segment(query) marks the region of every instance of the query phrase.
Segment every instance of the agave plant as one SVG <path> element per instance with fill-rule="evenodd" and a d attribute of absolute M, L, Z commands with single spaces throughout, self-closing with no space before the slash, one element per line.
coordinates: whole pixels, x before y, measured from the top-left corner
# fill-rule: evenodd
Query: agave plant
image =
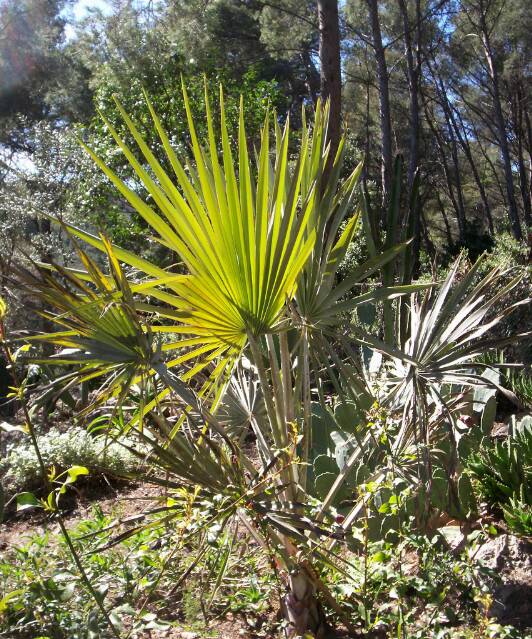
<path fill-rule="evenodd" d="M 143 447 L 131 451 L 142 457 L 149 448 L 144 478 L 181 493 L 216 501 L 221 527 L 236 518 L 271 555 L 287 587 L 282 603 L 288 638 L 324 631 L 323 602 L 343 616 L 320 576 L 320 562 L 340 561 L 331 545 L 349 540 L 350 528 L 360 508 L 350 474 L 369 444 L 366 434 L 353 433 L 356 444 L 322 492 L 316 509 L 315 461 L 328 447 L 315 406 L 333 421 L 346 413 L 363 423 L 364 413 L 375 400 L 374 389 L 361 372 L 355 344 L 366 343 L 424 371 L 422 353 L 409 349 L 406 355 L 369 335 L 352 336 L 349 327 L 350 312 L 361 304 L 380 304 L 431 286 L 404 282 L 397 286 L 392 278 L 362 294 L 351 294 L 363 281 L 396 259 L 407 245 L 388 242 L 340 283 L 334 275 L 355 233 L 360 229 L 357 187 L 361 166 L 345 179 L 340 179 L 345 141 L 341 140 L 335 157 L 328 160 L 328 105 L 318 105 L 312 126 L 304 124 L 297 156 L 290 156 L 290 123 L 281 128 L 276 117 L 266 116 L 257 154 L 250 158 L 242 103 L 236 149 L 226 125 L 223 96 L 220 92 L 220 130 L 216 130 L 206 95 L 207 140 L 199 141 L 184 88 L 192 155 L 190 160 L 179 159 L 147 98 L 147 104 L 173 175 L 168 175 L 118 102 L 117 106 L 141 154 L 140 160 L 107 121 L 106 125 L 152 199 L 152 207 L 116 175 L 87 147 L 89 153 L 159 241 L 180 260 L 179 268 L 164 269 L 95 235 L 68 225 L 67 230 L 74 237 L 103 252 L 110 267 L 106 274 L 79 248 L 83 270 L 36 266 L 19 274 L 26 287 L 46 304 L 48 318 L 62 327 L 58 332 L 33 336 L 60 349 L 48 360 L 72 369 L 55 384 L 60 388 L 76 382 L 102 379 L 98 401 L 116 399 L 113 418 L 120 414 L 120 428 L 109 433 L 113 437 L 136 435 Z M 441 370 L 449 370 L 450 354 L 445 345 L 454 336 L 440 333 L 438 360 Z M 459 365 L 466 365 L 467 345 L 476 335 L 472 321 L 457 348 Z M 333 506 L 339 493 L 348 501 L 347 516 L 340 527 L 335 523 Z M 134 411 L 125 398 L 133 384 L 142 389 Z M 327 402 L 331 391 L 339 396 L 343 406 L 333 416 Z M 251 445 L 240 446 L 247 428 L 253 435 Z M 170 517 L 173 505 L 159 509 Z M 135 270 L 128 277 L 125 264 Z"/>

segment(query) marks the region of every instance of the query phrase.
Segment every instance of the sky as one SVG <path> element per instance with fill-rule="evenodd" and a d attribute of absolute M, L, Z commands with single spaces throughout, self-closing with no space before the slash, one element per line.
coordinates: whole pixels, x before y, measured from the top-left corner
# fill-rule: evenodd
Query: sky
<path fill-rule="evenodd" d="M 104 12 L 109 12 L 110 8 L 109 3 L 105 0 L 77 0 L 72 9 L 70 14 L 75 22 L 79 21 L 85 17 L 90 8 L 100 9 Z M 75 30 L 74 26 L 71 24 L 67 24 L 65 28 L 65 34 L 68 41 L 74 36 Z"/>
<path fill-rule="evenodd" d="M 77 21 L 81 19 L 86 15 L 88 8 L 97 8 L 102 10 L 105 12 L 110 10 L 109 3 L 105 0 L 79 0 L 74 4 L 73 11 L 74 17 Z"/>

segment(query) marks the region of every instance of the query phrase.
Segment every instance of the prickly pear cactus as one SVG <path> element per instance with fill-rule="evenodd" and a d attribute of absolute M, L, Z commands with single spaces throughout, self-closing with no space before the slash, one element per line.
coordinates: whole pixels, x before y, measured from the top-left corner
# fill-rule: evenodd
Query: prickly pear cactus
<path fill-rule="evenodd" d="M 446 513 L 452 517 L 462 520 L 469 518 L 478 511 L 478 504 L 469 475 L 463 472 L 467 461 L 489 438 L 495 421 L 497 405 L 496 395 L 497 391 L 496 386 L 476 387 L 471 396 L 471 407 L 473 424 L 459 421 L 454 432 L 456 444 L 456 450 L 448 437 L 438 444 L 433 471 L 432 486 L 430 497 L 432 507 L 436 510 Z M 490 383 L 498 384 L 500 375 L 497 370 L 487 369 L 483 373 L 483 377 Z"/>
<path fill-rule="evenodd" d="M 345 468 L 349 458 L 358 447 L 360 439 L 356 434 L 365 432 L 365 407 L 369 400 L 358 405 L 353 402 L 337 403 L 333 411 L 327 410 L 317 403 L 312 405 L 312 436 L 311 455 L 312 463 L 308 468 L 308 477 L 307 484 L 313 491 L 316 497 L 324 499 L 338 476 Z M 338 507 L 344 502 L 354 500 L 357 484 L 369 475 L 369 470 L 362 462 L 354 466 L 345 478 L 342 487 L 336 496 L 333 506 Z"/>

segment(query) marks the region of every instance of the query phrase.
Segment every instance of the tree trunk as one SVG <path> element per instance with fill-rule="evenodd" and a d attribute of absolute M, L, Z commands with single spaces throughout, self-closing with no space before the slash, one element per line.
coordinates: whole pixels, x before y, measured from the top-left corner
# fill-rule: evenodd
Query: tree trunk
<path fill-rule="evenodd" d="M 517 144 L 519 173 L 520 189 L 523 202 L 523 207 L 525 222 L 528 228 L 532 226 L 532 209 L 530 187 L 528 176 L 528 171 L 525 163 L 523 139 L 524 137 L 524 121 L 523 114 L 524 110 L 523 101 L 523 93 L 518 83 L 515 94 L 514 115 L 514 121 L 515 133 Z"/>
<path fill-rule="evenodd" d="M 371 104 L 370 100 L 371 82 L 368 59 L 368 52 L 366 47 L 365 52 L 366 71 L 365 84 L 365 114 L 364 131 L 365 135 L 364 140 L 364 164 L 362 174 L 362 185 L 367 198 L 369 199 L 368 184 L 368 177 L 370 173 L 370 159 L 371 155 L 370 150 L 370 132 Z"/>
<path fill-rule="evenodd" d="M 304 50 L 301 55 L 301 58 L 306 70 L 306 83 L 309 95 L 314 105 L 316 105 L 320 89 L 320 75 L 315 65 L 309 50 Z"/>
<path fill-rule="evenodd" d="M 499 80 L 498 72 L 491 45 L 490 36 L 490 32 L 487 26 L 484 13 L 480 11 L 480 19 L 481 37 L 490 78 L 492 86 L 491 92 L 495 114 L 495 119 L 498 133 L 499 143 L 504 168 L 508 205 L 508 214 L 513 234 L 516 239 L 521 240 L 523 237 L 515 194 L 509 147 L 504 117 L 501 100 Z"/>
<path fill-rule="evenodd" d="M 481 198 L 488 224 L 490 234 L 494 236 L 494 225 L 493 218 L 487 195 L 471 151 L 470 145 L 466 134 L 462 118 L 458 110 L 454 111 L 452 105 L 450 105 L 446 95 L 445 96 L 450 118 L 460 144 L 469 163 Z M 460 127 L 458 124 L 455 117 L 455 112 L 460 121 Z"/>
<path fill-rule="evenodd" d="M 451 145 L 451 155 L 454 166 L 455 180 L 458 203 L 460 213 L 459 224 L 464 237 L 462 238 L 465 240 L 466 221 L 465 206 L 463 196 L 462 180 L 459 159 L 458 149 L 453 128 L 449 119 L 449 115 L 447 111 L 444 111 L 445 115 L 448 134 Z"/>
<path fill-rule="evenodd" d="M 338 8 L 338 0 L 317 0 L 319 27 L 320 89 L 322 99 L 330 99 L 330 114 L 329 127 L 327 133 L 330 143 L 329 164 L 334 160 L 340 137 L 341 111 L 341 76 L 340 43 Z"/>
<path fill-rule="evenodd" d="M 453 242 L 453 238 L 452 234 L 451 229 L 447 215 L 444 204 L 442 203 L 441 198 L 438 191 L 436 195 L 437 200 L 445 227 L 446 231 L 447 241 L 447 246 L 451 246 Z"/>
<path fill-rule="evenodd" d="M 286 639 L 305 639 L 310 636 L 319 639 L 325 636 L 326 624 L 323 609 L 317 597 L 316 587 L 307 571 L 304 567 L 298 567 L 289 575 L 288 591 L 282 601 L 283 612 L 288 623 L 285 632 Z"/>
<path fill-rule="evenodd" d="M 425 249 L 427 253 L 430 257 L 433 262 L 436 257 L 436 252 L 434 244 L 431 239 L 429 231 L 429 226 L 425 214 L 425 202 L 419 202 L 419 218 L 421 230 L 419 235 L 422 236 L 425 245 Z M 415 276 L 417 278 L 419 274 L 419 265 L 416 265 Z"/>
<path fill-rule="evenodd" d="M 419 103 L 418 96 L 419 74 L 418 41 L 418 28 L 413 30 L 415 36 L 413 41 L 411 27 L 405 0 L 398 0 L 399 8 L 402 16 L 404 35 L 405 53 L 407 65 L 407 75 L 409 91 L 409 108 L 410 120 L 409 143 L 408 184 L 411 190 L 418 163 L 420 128 Z M 416 21 L 420 20 L 419 11 L 419 2 L 416 0 Z M 416 60 L 414 57 L 414 47 L 416 50 Z"/>
<path fill-rule="evenodd" d="M 489 166 L 501 197 L 501 201 L 505 207 L 507 206 L 505 189 L 501 182 L 497 169 L 489 154 L 482 144 L 480 132 L 471 119 L 470 124 L 474 136 L 481 154 L 485 162 Z"/>
<path fill-rule="evenodd" d="M 381 164 L 382 176 L 383 204 L 387 203 L 391 189 L 392 171 L 393 162 L 392 159 L 392 136 L 389 91 L 389 79 L 387 66 L 381 32 L 377 0 L 367 0 L 372 34 L 373 45 L 377 67 L 377 71 L 379 94 L 379 108 L 381 135 Z"/>
<path fill-rule="evenodd" d="M 448 189 L 449 197 L 453 205 L 456 215 L 458 226 L 460 243 L 465 243 L 466 217 L 461 188 L 461 183 L 456 184 L 457 196 L 455 196 L 455 185 L 454 187 L 449 165 L 447 159 L 447 154 L 441 132 L 438 129 L 433 117 L 430 112 L 424 92 L 421 92 L 425 114 L 425 119 L 435 139 L 440 156 Z"/>
<path fill-rule="evenodd" d="M 412 248 L 413 256 L 413 274 L 417 273 L 419 266 L 419 258 L 421 246 L 421 210 L 418 202 L 412 202 L 412 189 L 418 165 L 420 130 L 419 95 L 420 62 L 419 49 L 420 8 L 419 0 L 415 2 L 416 12 L 416 27 L 412 32 L 407 6 L 405 0 L 398 0 L 399 7 L 403 23 L 405 51 L 407 66 L 407 75 L 409 91 L 409 113 L 410 117 L 409 142 L 409 157 L 407 174 L 408 194 L 408 202 L 411 204 L 409 214 L 413 219 L 414 239 Z"/>
<path fill-rule="evenodd" d="M 443 107 L 446 117 L 453 129 L 457 139 L 467 159 L 473 174 L 480 196 L 488 224 L 489 231 L 492 236 L 494 235 L 494 224 L 489 201 L 476 164 L 474 160 L 462 117 L 457 107 L 451 104 L 447 95 L 447 91 L 440 73 L 434 68 L 436 61 L 433 56 L 434 67 L 427 60 L 427 64 L 433 78 L 435 88 Z"/>
<path fill-rule="evenodd" d="M 532 127 L 530 119 L 526 102 L 524 102 L 523 107 L 523 111 L 525 126 L 526 133 L 525 144 L 527 151 L 528 155 L 529 173 L 529 191 L 532 195 Z"/>

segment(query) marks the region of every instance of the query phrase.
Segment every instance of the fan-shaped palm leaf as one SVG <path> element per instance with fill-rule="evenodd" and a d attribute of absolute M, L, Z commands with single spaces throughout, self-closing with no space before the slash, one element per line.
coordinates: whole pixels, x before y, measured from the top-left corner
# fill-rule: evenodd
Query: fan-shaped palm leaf
<path fill-rule="evenodd" d="M 174 176 L 168 176 L 143 140 L 134 124 L 117 102 L 118 107 L 143 156 L 142 164 L 107 121 L 110 131 L 156 205 L 156 209 L 150 207 L 91 151 L 87 150 L 113 183 L 153 230 L 157 240 L 178 254 L 189 274 L 175 281 L 159 282 L 169 274 L 123 250 L 116 254 L 120 259 L 158 280 L 143 290 L 166 306 L 139 305 L 139 309 L 157 312 L 160 316 L 177 320 L 177 324 L 158 326 L 155 330 L 195 338 L 214 359 L 230 352 L 232 362 L 242 350 L 249 334 L 258 335 L 273 330 L 280 320 L 286 299 L 293 296 L 297 279 L 314 246 L 317 234 L 311 223 L 320 171 L 326 156 L 323 140 L 323 115 L 317 116 L 312 140 L 317 139 L 322 143 L 312 143 L 307 135 L 294 166 L 290 169 L 288 150 L 289 122 L 281 132 L 277 126 L 273 165 L 270 155 L 270 128 L 271 116 L 267 115 L 264 123 L 255 184 L 252 173 L 242 105 L 238 135 L 238 155 L 235 163 L 226 124 L 223 98 L 220 94 L 220 111 L 221 160 L 207 95 L 208 139 L 204 148 L 197 137 L 184 89 L 194 163 L 183 165 L 174 152 L 155 112 L 148 101 L 149 108 L 168 160 L 173 168 Z M 99 249 L 103 248 L 102 240 L 70 226 L 70 231 Z"/>

